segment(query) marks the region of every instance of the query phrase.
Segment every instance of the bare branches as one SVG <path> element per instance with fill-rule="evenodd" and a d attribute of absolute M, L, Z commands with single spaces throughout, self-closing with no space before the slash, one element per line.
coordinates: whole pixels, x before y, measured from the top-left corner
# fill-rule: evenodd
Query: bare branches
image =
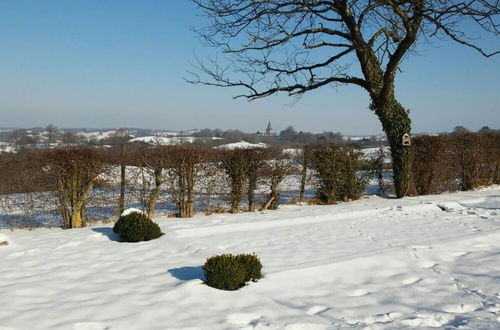
<path fill-rule="evenodd" d="M 252 100 L 282 92 L 294 96 L 326 85 L 339 84 L 355 84 L 368 90 L 372 98 L 380 93 L 384 99 L 393 92 L 393 84 L 397 69 L 403 60 L 414 48 L 420 38 L 446 37 L 476 50 L 485 57 L 497 55 L 500 51 L 488 52 L 467 35 L 465 25 L 472 22 L 485 31 L 499 35 L 499 0 L 435 1 L 415 0 L 336 0 L 331 1 L 309 0 L 192 0 L 210 20 L 211 24 L 196 31 L 208 45 L 219 49 L 226 57 L 208 63 L 200 61 L 188 82 L 223 87 L 240 87 L 248 92 L 236 96 Z M 349 73 L 351 64 L 356 62 L 360 64 L 364 77 L 354 77 Z"/>
<path fill-rule="evenodd" d="M 500 1 L 496 0 L 491 1 L 485 0 L 470 0 L 461 2 L 453 1 L 434 1 L 431 7 L 424 9 L 423 14 L 428 27 L 431 27 L 428 33 L 430 37 L 437 36 L 441 34 L 459 43 L 475 50 L 485 57 L 490 57 L 500 53 L 500 51 L 489 52 L 485 50 L 477 44 L 477 40 L 475 40 L 462 29 L 463 23 L 470 22 L 475 24 L 485 31 L 496 35 L 500 35 L 500 24 L 499 20 L 500 12 Z"/>

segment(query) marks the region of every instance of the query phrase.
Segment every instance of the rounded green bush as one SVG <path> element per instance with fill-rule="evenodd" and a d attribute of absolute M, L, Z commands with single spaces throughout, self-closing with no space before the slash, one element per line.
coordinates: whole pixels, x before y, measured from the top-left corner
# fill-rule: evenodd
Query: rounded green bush
<path fill-rule="evenodd" d="M 217 289 L 233 291 L 238 289 L 245 285 L 245 267 L 238 261 L 237 257 L 230 254 L 225 254 L 223 255 L 214 256 L 208 259 L 203 267 L 206 279 L 206 284 Z"/>
<path fill-rule="evenodd" d="M 113 227 L 113 231 L 119 236 L 122 241 L 127 242 L 134 242 L 147 241 L 158 238 L 163 235 L 159 226 L 149 218 L 145 214 L 137 212 L 133 212 L 129 214 L 120 217 Z"/>
<path fill-rule="evenodd" d="M 237 261 L 244 267 L 245 271 L 245 282 L 252 281 L 256 282 L 258 280 L 262 277 L 261 271 L 262 269 L 262 265 L 258 257 L 254 254 L 240 254 L 236 256 Z"/>

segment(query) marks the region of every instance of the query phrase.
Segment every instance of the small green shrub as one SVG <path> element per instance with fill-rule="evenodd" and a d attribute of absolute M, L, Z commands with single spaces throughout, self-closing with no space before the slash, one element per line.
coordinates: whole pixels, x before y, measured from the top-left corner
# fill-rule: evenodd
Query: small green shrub
<path fill-rule="evenodd" d="M 262 277 L 261 271 L 262 269 L 262 265 L 258 257 L 254 254 L 240 254 L 236 256 L 237 261 L 244 267 L 245 271 L 245 282 L 252 281 L 256 282 L 258 280 Z"/>
<path fill-rule="evenodd" d="M 210 286 L 218 289 L 231 291 L 236 290 L 245 285 L 245 268 L 239 261 L 236 256 L 229 254 L 222 254 L 224 255 L 213 256 L 208 259 L 203 267 L 206 279 L 206 284 Z"/>
<path fill-rule="evenodd" d="M 163 235 L 159 226 L 149 218 L 145 214 L 137 212 L 133 212 L 125 216 L 121 216 L 114 226 L 113 230 L 118 236 L 119 234 L 121 240 L 125 242 L 134 242 L 147 241 L 158 238 Z"/>

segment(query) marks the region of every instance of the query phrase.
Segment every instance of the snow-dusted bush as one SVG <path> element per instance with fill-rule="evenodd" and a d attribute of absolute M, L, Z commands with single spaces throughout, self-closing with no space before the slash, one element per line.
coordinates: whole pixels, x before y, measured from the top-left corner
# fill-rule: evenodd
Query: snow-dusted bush
<path fill-rule="evenodd" d="M 254 254 L 240 254 L 236 256 L 237 261 L 244 267 L 245 271 L 245 282 L 252 281 L 256 282 L 258 280 L 262 277 L 261 271 L 262 269 L 262 265 L 258 257 Z"/>
<path fill-rule="evenodd" d="M 149 218 L 145 214 L 137 212 L 133 212 L 123 216 L 121 216 L 114 226 L 113 231 L 119 236 L 122 241 L 127 242 L 134 242 L 147 241 L 158 238 L 163 235 L 159 226 Z"/>
<path fill-rule="evenodd" d="M 211 257 L 207 260 L 203 268 L 206 279 L 206 285 L 223 290 L 233 291 L 238 289 L 245 285 L 245 268 L 235 255 L 228 254 L 224 254 Z"/>

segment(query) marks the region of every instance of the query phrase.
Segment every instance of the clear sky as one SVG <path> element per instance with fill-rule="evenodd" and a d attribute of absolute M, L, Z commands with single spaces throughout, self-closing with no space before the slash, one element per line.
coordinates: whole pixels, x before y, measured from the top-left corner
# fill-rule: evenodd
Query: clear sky
<path fill-rule="evenodd" d="M 214 49 L 204 48 L 189 27 L 206 23 L 192 3 L 184 0 L 0 0 L 0 127 L 21 127 L 44 126 L 51 123 L 61 127 L 135 127 L 177 130 L 196 128 L 235 128 L 250 132 L 264 130 L 269 120 L 277 131 L 291 125 L 300 130 L 319 132 L 328 130 L 350 134 L 373 134 L 381 132 L 381 126 L 368 108 L 369 100 L 365 92 L 357 87 L 324 88 L 307 94 L 299 103 L 291 105 L 291 99 L 282 95 L 251 102 L 231 99 L 239 91 L 187 84 L 183 79 L 197 56 L 202 59 L 214 53 Z M 419 54 L 404 62 L 397 84 L 397 95 L 403 106 L 410 108 L 415 132 L 431 132 L 448 131 L 459 124 L 475 130 L 485 125 L 500 129 L 500 56 L 486 59 L 469 49 L 447 42 L 436 42 L 431 46 L 419 47 Z M 489 50 L 500 49 L 500 37 L 487 36 L 480 41 Z"/>

